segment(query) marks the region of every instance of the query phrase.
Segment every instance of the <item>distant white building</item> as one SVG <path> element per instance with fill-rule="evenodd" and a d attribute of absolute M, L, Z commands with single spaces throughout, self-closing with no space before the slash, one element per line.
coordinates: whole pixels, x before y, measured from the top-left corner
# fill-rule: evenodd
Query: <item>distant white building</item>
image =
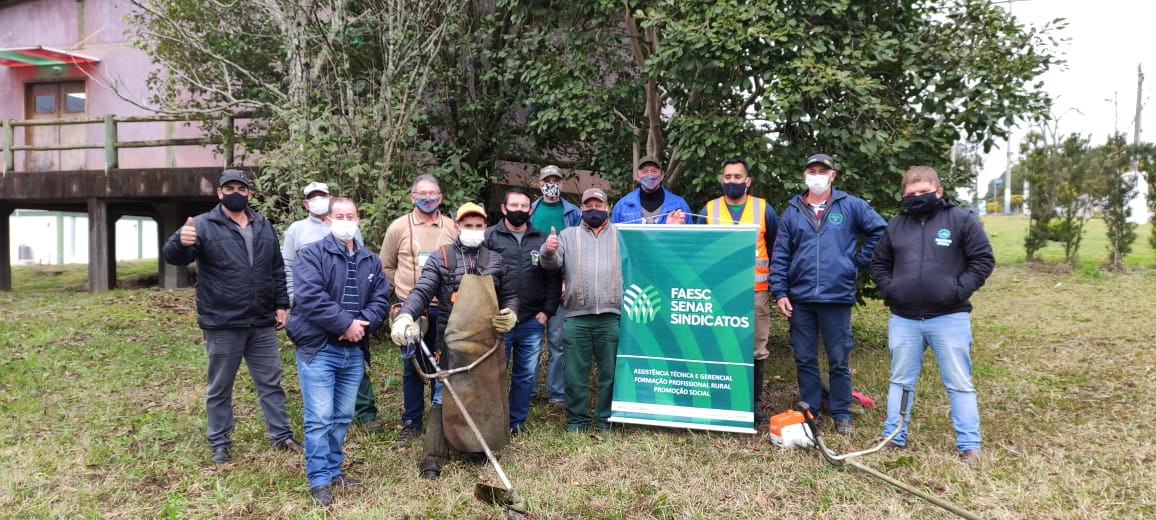
<path fill-rule="evenodd" d="M 11 234 L 11 256 L 13 265 L 45 264 L 87 263 L 89 251 L 88 231 L 89 227 L 87 214 L 50 211 L 19 209 L 13 212 L 9 218 Z M 125 216 L 116 221 L 116 261 L 158 257 L 156 240 L 157 228 L 154 220 L 147 218 Z"/>

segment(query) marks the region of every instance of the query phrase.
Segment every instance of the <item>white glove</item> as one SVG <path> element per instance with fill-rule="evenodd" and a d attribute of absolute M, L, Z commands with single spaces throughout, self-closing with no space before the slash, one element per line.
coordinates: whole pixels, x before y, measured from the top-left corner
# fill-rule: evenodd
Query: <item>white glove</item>
<path fill-rule="evenodd" d="M 420 335 L 420 329 L 411 316 L 401 312 L 396 318 L 391 328 L 391 338 L 394 343 L 399 346 L 405 346 L 408 342 L 408 337 L 416 337 Z"/>

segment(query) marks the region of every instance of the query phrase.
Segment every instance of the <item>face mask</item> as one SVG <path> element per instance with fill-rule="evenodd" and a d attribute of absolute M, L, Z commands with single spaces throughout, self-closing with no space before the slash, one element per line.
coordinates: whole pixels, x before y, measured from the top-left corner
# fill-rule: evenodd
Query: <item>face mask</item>
<path fill-rule="evenodd" d="M 330 201 L 328 197 L 318 196 L 307 200 L 308 210 L 311 214 L 321 216 L 325 215 L 329 213 L 329 205 Z"/>
<path fill-rule="evenodd" d="M 731 183 L 725 182 L 721 184 L 724 196 L 730 199 L 740 199 L 746 192 L 747 187 L 745 182 L 741 183 Z"/>
<path fill-rule="evenodd" d="M 359 223 L 356 221 L 342 220 L 331 220 L 330 222 L 331 232 L 336 239 L 342 242 L 347 242 L 354 239 L 359 227 Z"/>
<path fill-rule="evenodd" d="M 431 214 L 437 211 L 440 204 L 437 198 L 416 198 L 414 203 L 418 210 L 426 214 Z"/>
<path fill-rule="evenodd" d="M 909 214 L 916 215 L 921 215 L 932 211 L 936 206 L 939 200 L 935 191 L 919 195 L 904 196 L 902 200 Z"/>
<path fill-rule="evenodd" d="M 826 192 L 829 186 L 830 179 L 829 175 L 825 174 L 817 175 L 805 174 L 805 181 L 811 193 L 815 195 L 821 195 Z"/>
<path fill-rule="evenodd" d="M 606 220 L 608 215 L 605 210 L 589 209 L 582 212 L 582 219 L 590 228 L 599 228 Z"/>
<path fill-rule="evenodd" d="M 652 192 L 659 188 L 662 176 L 654 174 L 648 174 L 650 175 L 645 175 L 641 178 L 640 182 L 642 189 L 648 192 Z"/>
<path fill-rule="evenodd" d="M 245 209 L 248 204 L 248 197 L 238 192 L 233 192 L 223 196 L 221 200 L 222 205 L 227 209 L 234 212 L 239 212 Z"/>
<path fill-rule="evenodd" d="M 525 224 L 529 220 L 530 216 L 528 212 L 520 210 L 509 211 L 509 209 L 505 215 L 506 220 L 514 227 L 519 227 Z"/>
<path fill-rule="evenodd" d="M 550 199 L 556 199 L 560 198 L 561 194 L 561 184 L 557 183 L 544 183 L 542 186 L 542 192 L 544 197 Z"/>
<path fill-rule="evenodd" d="M 478 230 L 464 229 L 460 231 L 459 240 L 464 247 L 473 248 L 480 246 L 484 239 L 485 230 Z"/>

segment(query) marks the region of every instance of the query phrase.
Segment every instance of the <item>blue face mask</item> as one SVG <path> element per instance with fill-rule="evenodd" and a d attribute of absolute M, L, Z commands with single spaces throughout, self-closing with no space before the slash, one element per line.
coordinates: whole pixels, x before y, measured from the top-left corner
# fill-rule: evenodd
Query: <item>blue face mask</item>
<path fill-rule="evenodd" d="M 437 198 L 416 198 L 414 203 L 418 210 L 426 214 L 431 214 L 437 211 L 440 204 Z"/>
<path fill-rule="evenodd" d="M 661 181 L 661 176 L 656 174 L 649 174 L 641 177 L 640 182 L 642 189 L 648 192 L 652 192 L 659 188 Z"/>

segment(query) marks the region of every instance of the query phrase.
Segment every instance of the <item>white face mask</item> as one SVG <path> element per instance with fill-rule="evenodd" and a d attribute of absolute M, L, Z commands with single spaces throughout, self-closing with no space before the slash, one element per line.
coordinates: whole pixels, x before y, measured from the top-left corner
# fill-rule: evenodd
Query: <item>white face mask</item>
<path fill-rule="evenodd" d="M 462 245 L 469 248 L 476 248 L 483 242 L 485 230 L 462 229 L 459 236 L 459 239 Z"/>
<path fill-rule="evenodd" d="M 805 182 L 812 194 L 816 195 L 821 195 L 826 192 L 829 186 L 830 180 L 829 174 L 813 175 L 809 174 L 805 174 Z"/>
<path fill-rule="evenodd" d="M 329 212 L 330 199 L 328 197 L 318 196 L 307 200 L 309 212 L 314 215 L 321 216 L 328 214 Z"/>
<path fill-rule="evenodd" d="M 359 224 L 357 221 L 341 220 L 331 220 L 330 222 L 331 232 L 336 239 L 342 242 L 347 242 L 353 240 L 359 228 Z"/>

